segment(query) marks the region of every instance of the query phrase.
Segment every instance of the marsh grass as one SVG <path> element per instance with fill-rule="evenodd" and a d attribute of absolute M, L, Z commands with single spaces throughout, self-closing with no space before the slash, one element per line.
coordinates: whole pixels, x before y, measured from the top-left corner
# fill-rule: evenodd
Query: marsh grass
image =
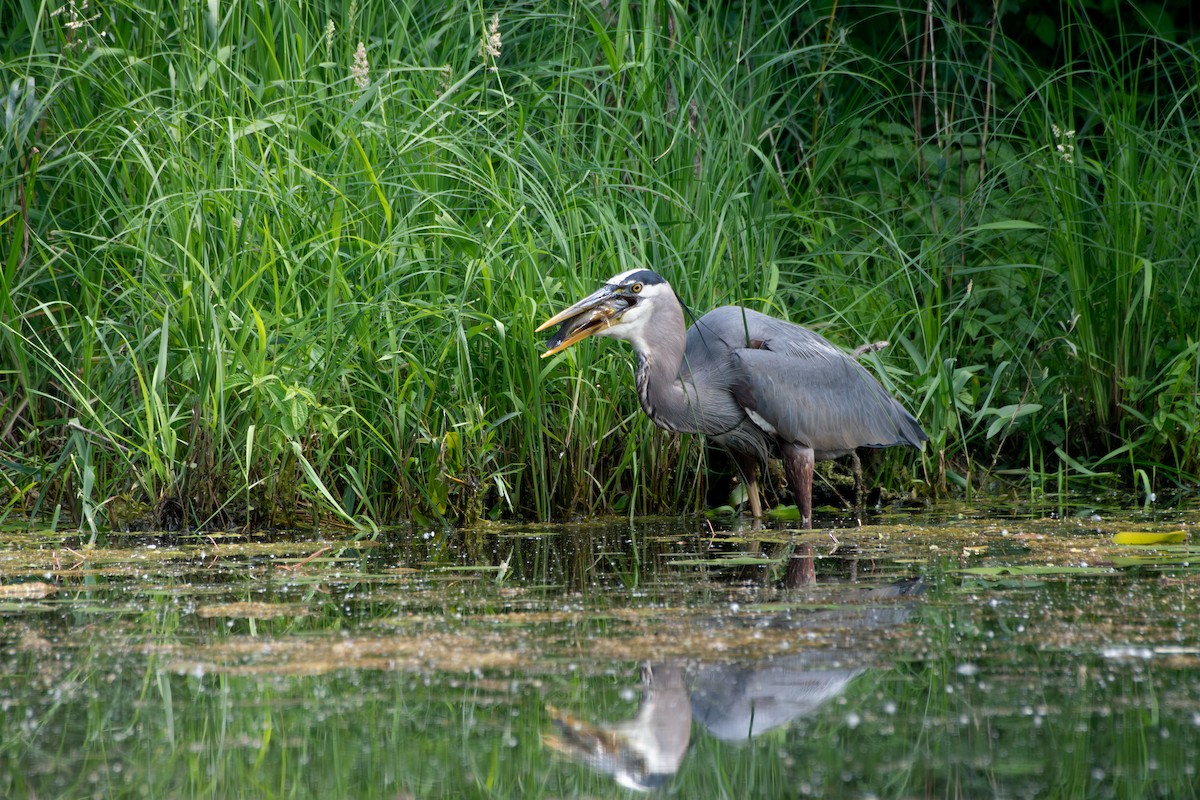
<path fill-rule="evenodd" d="M 871 368 L 920 418 L 934 440 L 922 455 L 887 454 L 884 481 L 899 493 L 971 492 L 1030 466 L 1046 492 L 1101 475 L 1150 492 L 1189 483 L 1197 472 L 1196 218 L 1195 52 L 1161 38 L 1123 36 L 1113 45 L 1084 19 L 1071 19 L 1069 51 L 1111 55 L 1048 72 L 997 29 L 883 6 L 831 18 L 829 6 L 527 5 L 364 3 L 107 5 L 88 18 L 29 4 L 16 11 L 4 54 L 5 119 L 0 304 L 0 421 L 7 509 L 100 531 L 109 526 L 301 525 L 336 520 L 366 529 L 394 521 L 695 509 L 706 495 L 702 443 L 657 432 L 635 406 L 629 353 L 597 341 L 542 362 L 535 325 L 613 272 L 648 263 L 664 274 L 695 310 L 735 301 L 813 325 L 843 346 L 890 340 Z M 1057 152 L 1052 126 L 1075 131 L 1071 164 Z"/>

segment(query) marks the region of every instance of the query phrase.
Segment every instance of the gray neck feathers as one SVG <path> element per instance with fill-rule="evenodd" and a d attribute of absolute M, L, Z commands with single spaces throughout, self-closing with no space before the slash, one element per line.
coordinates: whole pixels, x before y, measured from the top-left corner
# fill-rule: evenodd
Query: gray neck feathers
<path fill-rule="evenodd" d="M 657 312 L 656 326 L 657 330 L 653 353 L 637 349 L 638 364 L 636 375 L 636 383 L 640 402 L 644 411 L 658 426 L 672 431 L 694 433 L 718 433 L 706 429 L 700 414 L 703 407 L 703 399 L 692 382 L 681 380 L 680 371 L 684 355 L 686 336 L 682 307 L 672 295 Z"/>

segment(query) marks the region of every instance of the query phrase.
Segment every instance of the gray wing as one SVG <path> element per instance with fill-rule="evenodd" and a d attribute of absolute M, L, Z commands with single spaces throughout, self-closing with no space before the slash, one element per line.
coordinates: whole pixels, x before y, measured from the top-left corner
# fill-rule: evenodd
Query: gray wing
<path fill-rule="evenodd" d="M 748 348 L 753 349 L 767 348 L 775 352 L 800 358 L 827 356 L 844 356 L 843 352 L 823 337 L 807 328 L 748 309 L 734 306 L 723 306 L 706 313 L 688 330 L 685 351 L 690 358 L 696 353 L 726 353 Z"/>
<path fill-rule="evenodd" d="M 805 328 L 739 307 L 723 307 L 703 316 L 688 333 L 687 353 L 727 353 L 725 381 L 738 404 L 755 423 L 780 439 L 808 446 L 821 453 L 849 452 L 858 447 L 918 446 L 928 438 L 917 422 L 859 363 L 816 333 Z"/>

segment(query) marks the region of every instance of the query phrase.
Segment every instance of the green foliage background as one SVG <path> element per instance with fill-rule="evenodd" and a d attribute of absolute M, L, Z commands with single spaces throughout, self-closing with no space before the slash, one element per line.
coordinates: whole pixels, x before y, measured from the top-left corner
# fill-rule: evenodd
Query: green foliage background
<path fill-rule="evenodd" d="M 6 512 L 65 518 L 84 526 L 274 524 L 338 517 L 368 526 L 414 517 L 536 516 L 694 509 L 706 494 L 703 443 L 658 432 L 636 409 L 628 351 L 597 341 L 542 362 L 536 324 L 616 271 L 647 264 L 665 275 L 692 309 L 737 302 L 811 325 L 844 347 L 888 339 L 871 367 L 923 422 L 933 439 L 922 455 L 888 453 L 882 464 L 889 487 L 922 495 L 1016 489 L 1025 497 L 1089 486 L 1190 490 L 1200 469 L 1197 332 L 1200 200 L 1196 39 L 1183 5 L 1149 13 L 1131 5 L 1071 4 L 1049 29 L 1040 6 L 969 18 L 956 6 L 657 2 L 428 3 L 411 1 L 116 3 L 16 4 L 5 13 L 3 150 L 0 159 L 0 463 Z"/>

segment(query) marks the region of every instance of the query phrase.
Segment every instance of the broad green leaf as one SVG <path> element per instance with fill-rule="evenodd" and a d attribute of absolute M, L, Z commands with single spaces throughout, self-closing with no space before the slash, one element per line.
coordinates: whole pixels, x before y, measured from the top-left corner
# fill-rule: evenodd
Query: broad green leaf
<path fill-rule="evenodd" d="M 997 231 L 1020 230 L 1043 230 L 1044 226 L 1040 224 L 1026 220 L 1014 219 L 1002 220 L 986 223 L 977 226 L 972 230 L 979 231 Z"/>
<path fill-rule="evenodd" d="M 992 438 L 1003 429 L 1022 417 L 1038 412 L 1042 409 L 1042 405 L 1038 403 L 1024 403 L 1008 405 L 988 412 L 996 415 L 997 419 L 988 427 L 987 438 Z"/>

